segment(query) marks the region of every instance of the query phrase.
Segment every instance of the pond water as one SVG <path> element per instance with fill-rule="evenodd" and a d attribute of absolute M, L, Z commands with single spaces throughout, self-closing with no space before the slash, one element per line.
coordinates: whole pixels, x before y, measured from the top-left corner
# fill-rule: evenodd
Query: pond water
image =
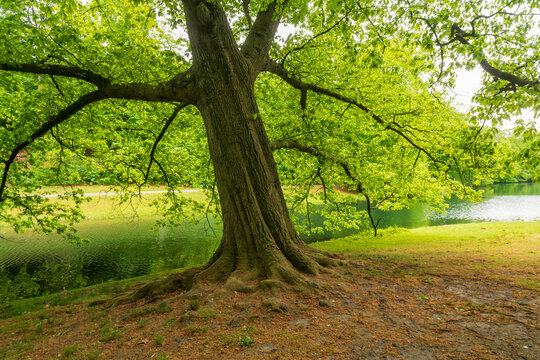
<path fill-rule="evenodd" d="M 221 229 L 219 225 L 205 221 L 195 224 L 188 223 L 181 226 L 161 228 L 156 231 L 151 230 L 156 219 L 149 217 L 131 221 L 123 219 L 95 220 L 81 223 L 78 227 L 80 235 L 91 240 L 89 244 L 78 246 L 71 245 L 55 236 L 38 236 L 31 234 L 9 239 L 0 239 L 0 271 L 14 275 L 23 267 L 31 274 L 46 266 L 53 264 L 63 264 L 78 263 L 80 271 L 89 284 L 97 283 L 113 279 L 127 278 L 170 269 L 200 264 L 209 258 L 218 245 Z M 502 184 L 485 187 L 484 202 L 474 203 L 452 199 L 445 214 L 430 211 L 426 205 L 418 205 L 411 209 L 389 212 L 376 212 L 374 216 L 381 219 L 380 227 L 396 226 L 409 228 L 458 223 L 497 221 L 540 221 L 540 184 Z M 316 241 L 331 237 L 352 234 L 353 229 L 336 233 L 325 233 L 304 237 L 306 241 Z M 313 222 L 322 222 L 322 218 L 314 217 Z"/>

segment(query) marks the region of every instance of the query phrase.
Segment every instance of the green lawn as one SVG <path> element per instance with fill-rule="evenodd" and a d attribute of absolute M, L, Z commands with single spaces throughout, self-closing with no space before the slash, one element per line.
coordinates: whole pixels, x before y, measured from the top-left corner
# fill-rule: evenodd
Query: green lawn
<path fill-rule="evenodd" d="M 470 271 L 473 277 L 475 272 L 482 271 L 493 277 L 511 279 L 521 284 L 531 287 L 539 287 L 540 249 L 540 221 L 534 222 L 506 222 L 463 224 L 411 229 L 383 230 L 383 236 L 375 238 L 370 234 L 363 234 L 312 244 L 314 247 L 332 252 L 338 252 L 354 258 L 371 257 L 375 256 L 421 268 L 421 271 L 454 274 L 462 274 Z"/>

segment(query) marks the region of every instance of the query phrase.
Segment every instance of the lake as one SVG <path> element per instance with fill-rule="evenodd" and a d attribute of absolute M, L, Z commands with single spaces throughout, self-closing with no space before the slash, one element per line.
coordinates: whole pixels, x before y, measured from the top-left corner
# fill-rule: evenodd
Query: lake
<path fill-rule="evenodd" d="M 156 230 L 151 230 L 156 219 L 151 217 L 147 217 L 129 221 L 125 219 L 99 220 L 86 221 L 79 224 L 78 229 L 81 236 L 90 239 L 91 243 L 78 246 L 68 244 L 56 235 L 43 236 L 30 233 L 8 239 L 0 239 L 0 271 L 14 276 L 24 266 L 30 275 L 51 264 L 64 264 L 79 263 L 79 270 L 89 285 L 109 280 L 132 277 L 171 269 L 199 264 L 209 258 L 218 245 L 221 229 L 219 225 L 203 221 L 197 224 L 187 223 L 181 226 L 160 228 Z M 382 218 L 380 228 L 395 226 L 409 228 L 460 223 L 499 221 L 540 221 L 540 184 L 527 184 L 502 184 L 485 186 L 484 201 L 475 203 L 451 199 L 446 213 L 437 213 L 420 204 L 411 209 L 388 212 L 375 211 L 374 218 Z M 336 236 L 348 235 L 358 230 L 345 230 L 337 233 L 323 233 L 310 236 L 302 235 L 307 242 L 317 241 Z M 323 219 L 316 216 L 312 221 L 322 223 Z"/>

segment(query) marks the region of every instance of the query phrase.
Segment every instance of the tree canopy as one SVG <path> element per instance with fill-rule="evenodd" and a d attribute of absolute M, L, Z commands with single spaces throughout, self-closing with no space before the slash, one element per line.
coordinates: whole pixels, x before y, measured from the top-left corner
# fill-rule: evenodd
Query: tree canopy
<path fill-rule="evenodd" d="M 218 188 L 222 211 L 235 213 L 228 222 L 238 233 L 244 207 L 257 203 L 261 219 L 274 238 L 289 237 L 290 225 L 275 214 L 288 212 L 281 205 L 281 185 L 286 186 L 289 210 L 311 212 L 313 196 L 330 211 L 358 201 L 358 197 L 336 190 L 336 186 L 361 194 L 369 210 L 399 208 L 420 200 L 441 208 L 450 195 L 472 198 L 477 195 L 470 186 L 506 170 L 507 147 L 496 141 L 497 124 L 527 108 L 539 114 L 539 1 L 509 1 L 307 1 L 93 0 L 17 1 L 3 0 L 0 10 L 0 154 L 3 164 L 0 186 L 0 218 L 18 229 L 34 226 L 46 231 L 63 230 L 82 216 L 76 207 L 63 207 L 35 194 L 43 182 L 35 170 L 45 164 L 60 184 L 78 182 L 77 173 L 68 165 L 76 160 L 90 166 L 93 176 L 118 185 L 165 183 L 172 189 L 187 185 Z M 450 92 L 457 70 L 477 67 L 484 70 L 483 87 L 475 96 L 476 105 L 467 115 L 453 109 Z M 289 255 L 287 241 L 276 240 L 277 246 L 296 269 L 316 274 L 316 266 L 298 254 Z M 190 203 L 171 191 L 166 212 L 176 214 Z M 535 123 L 520 122 L 520 131 L 537 146 Z M 363 216 L 350 207 L 342 223 L 355 227 Z M 268 264 L 262 264 L 262 273 L 272 273 Z M 279 180 L 273 174 L 274 158 L 279 172 Z M 80 203 L 79 193 L 66 194 Z M 259 223 L 246 214 L 247 223 Z M 533 149 L 523 157 L 535 158 Z M 265 257 L 257 244 L 257 256 Z M 314 255 L 320 266 L 327 263 Z"/>

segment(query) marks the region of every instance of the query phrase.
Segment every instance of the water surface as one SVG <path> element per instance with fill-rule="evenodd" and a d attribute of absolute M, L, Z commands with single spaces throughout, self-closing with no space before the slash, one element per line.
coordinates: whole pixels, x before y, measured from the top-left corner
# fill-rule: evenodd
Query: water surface
<path fill-rule="evenodd" d="M 89 244 L 78 246 L 70 245 L 55 235 L 46 236 L 29 233 L 7 239 L 0 239 L 0 270 L 14 274 L 23 266 L 31 273 L 49 264 L 77 262 L 82 263 L 82 273 L 92 284 L 112 279 L 121 279 L 176 268 L 190 266 L 202 263 L 209 258 L 217 246 L 221 235 L 221 229 L 219 225 L 205 221 L 196 224 L 188 223 L 174 227 L 163 227 L 155 231 L 151 230 L 156 219 L 150 217 L 130 220 L 122 219 L 84 221 L 78 225 L 80 235 L 91 240 Z M 412 228 L 417 227 L 461 223 L 499 221 L 540 221 L 540 184 L 504 184 L 484 187 L 484 202 L 473 203 L 451 198 L 446 213 L 438 213 L 430 210 L 427 206 L 419 204 L 411 209 L 388 212 L 375 211 L 374 218 L 381 218 L 380 228 L 394 226 Z M 346 230 L 338 232 L 326 232 L 321 234 L 303 235 L 306 241 L 315 241 L 350 234 L 357 230 Z M 325 218 L 315 215 L 312 220 L 315 226 L 321 225 Z"/>

